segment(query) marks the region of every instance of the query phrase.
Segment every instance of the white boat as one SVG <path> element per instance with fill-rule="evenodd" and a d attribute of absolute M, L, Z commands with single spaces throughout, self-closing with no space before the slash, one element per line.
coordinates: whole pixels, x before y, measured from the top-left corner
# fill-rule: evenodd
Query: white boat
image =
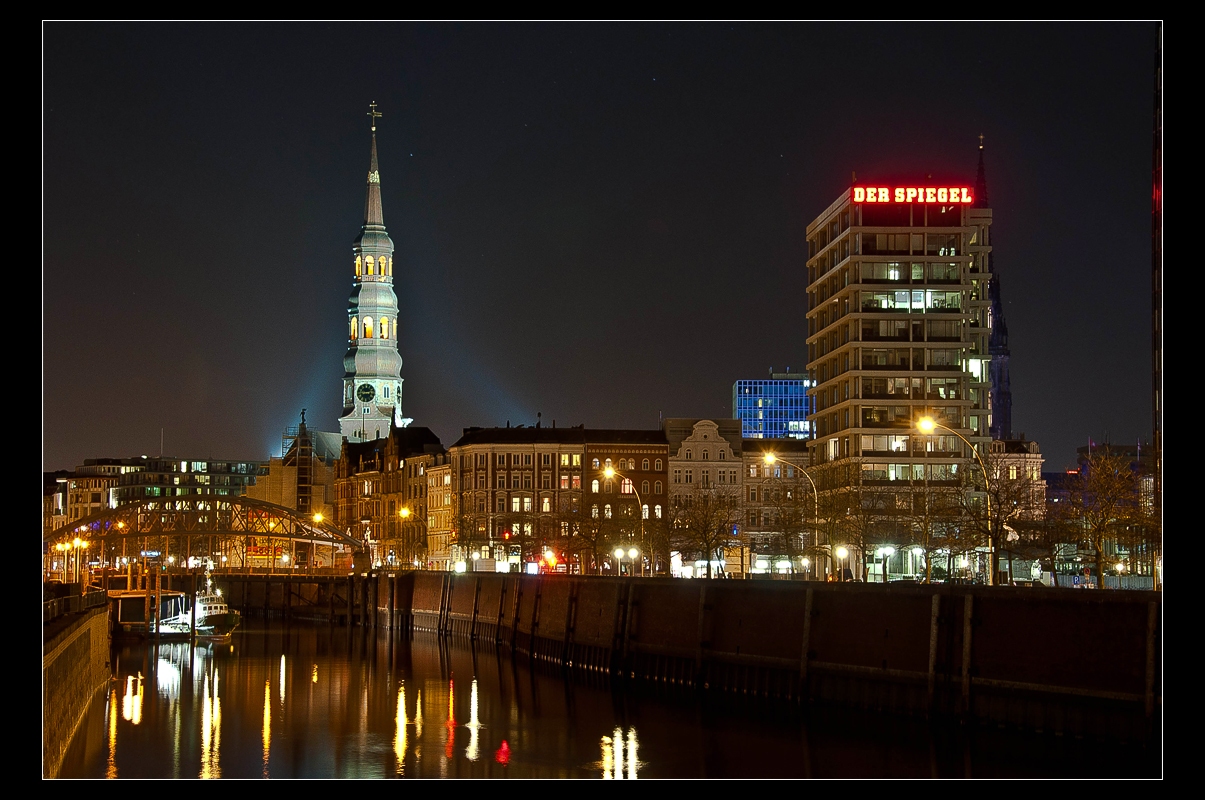
<path fill-rule="evenodd" d="M 206 589 L 198 593 L 194 599 L 193 611 L 195 618 L 188 611 L 164 620 L 161 629 L 188 634 L 191 625 L 194 625 L 197 639 L 216 640 L 227 640 L 241 622 L 240 612 L 229 608 L 220 591 L 213 589 L 212 579 L 206 576 Z"/>

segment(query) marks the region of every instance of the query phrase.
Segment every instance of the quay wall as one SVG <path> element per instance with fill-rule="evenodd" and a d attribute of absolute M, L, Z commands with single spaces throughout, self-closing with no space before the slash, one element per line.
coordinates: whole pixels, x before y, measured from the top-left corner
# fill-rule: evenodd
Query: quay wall
<path fill-rule="evenodd" d="M 976 586 L 665 579 L 418 571 L 329 577 L 288 576 L 288 582 L 328 580 L 342 612 L 331 619 L 460 637 L 500 646 L 549 665 L 677 685 L 929 715 L 957 715 L 1030 729 L 1147 738 L 1162 717 L 1161 593 Z M 280 588 L 243 590 L 249 606 L 285 610 Z"/>
<path fill-rule="evenodd" d="M 64 756 L 96 693 L 109 683 L 109 636 L 107 607 L 101 606 L 71 616 L 44 627 L 42 682 L 43 698 L 43 778 L 56 778 Z"/>

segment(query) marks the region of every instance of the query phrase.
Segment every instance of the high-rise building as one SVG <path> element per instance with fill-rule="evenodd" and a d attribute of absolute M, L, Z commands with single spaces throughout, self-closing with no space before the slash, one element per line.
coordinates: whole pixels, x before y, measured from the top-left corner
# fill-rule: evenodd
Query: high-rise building
<path fill-rule="evenodd" d="M 776 373 L 771 369 L 768 379 L 739 380 L 734 383 L 732 392 L 733 402 L 733 417 L 742 421 L 742 438 L 760 439 L 765 438 L 786 438 L 805 439 L 810 438 L 810 425 L 807 419 L 811 409 L 808 391 L 812 384 L 803 373 L 790 373 L 789 369 L 783 373 Z"/>
<path fill-rule="evenodd" d="M 348 302 L 348 348 L 344 358 L 343 409 L 340 425 L 341 434 L 352 442 L 384 438 L 394 424 L 403 427 L 410 422 L 401 417 L 402 379 L 400 375 L 402 360 L 398 351 L 398 304 L 393 285 L 393 243 L 387 234 L 383 220 L 379 169 L 375 135 L 377 111 L 372 105 L 372 147 L 367 183 L 364 222 L 360 233 L 353 242 L 354 268 L 353 287 Z"/>
<path fill-rule="evenodd" d="M 849 468 L 832 470 L 829 490 L 880 487 L 877 491 L 955 485 L 972 454 L 954 431 L 982 448 L 989 438 L 990 418 L 989 338 L 990 330 L 989 268 L 991 209 L 976 206 L 972 187 L 923 179 L 901 185 L 859 184 L 847 190 L 808 226 L 808 369 L 814 381 L 812 468 L 832 463 Z M 902 492 L 891 492 L 891 506 L 903 515 L 914 506 Z M 931 434 L 921 434 L 916 423 L 928 415 L 939 425 Z"/>

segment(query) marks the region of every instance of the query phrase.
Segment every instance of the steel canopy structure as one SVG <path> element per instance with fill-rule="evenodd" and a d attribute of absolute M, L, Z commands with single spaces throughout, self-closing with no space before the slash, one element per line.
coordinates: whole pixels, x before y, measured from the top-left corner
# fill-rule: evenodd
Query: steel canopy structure
<path fill-rule="evenodd" d="M 51 545 L 79 538 L 107 546 L 130 540 L 151 540 L 163 537 L 174 538 L 183 537 L 183 549 L 193 553 L 192 540 L 208 537 L 224 537 L 230 539 L 264 538 L 314 545 L 350 548 L 354 552 L 365 550 L 363 542 L 325 522 L 304 516 L 297 510 L 246 497 L 195 496 L 191 497 L 152 498 L 135 501 L 74 521 L 55 530 L 43 539 Z"/>

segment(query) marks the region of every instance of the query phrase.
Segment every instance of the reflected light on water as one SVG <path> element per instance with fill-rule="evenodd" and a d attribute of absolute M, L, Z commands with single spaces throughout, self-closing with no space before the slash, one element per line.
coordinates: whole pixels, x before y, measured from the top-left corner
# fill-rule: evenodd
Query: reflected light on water
<path fill-rule="evenodd" d="M 404 776 L 404 765 L 408 742 L 408 733 L 407 728 L 409 721 L 406 715 L 405 704 L 405 687 L 403 681 L 398 691 L 397 708 L 395 716 L 395 726 L 394 749 L 397 765 L 396 771 L 399 776 Z"/>
<path fill-rule="evenodd" d="M 635 728 L 629 728 L 626 737 L 626 755 L 625 751 L 625 735 L 621 728 L 616 727 L 610 736 L 601 736 L 601 757 L 599 763 L 603 779 L 636 779 L 638 763 L 637 750 L 637 737 Z M 626 777 L 624 772 L 625 762 L 627 769 Z"/>
<path fill-rule="evenodd" d="M 218 692 L 219 675 L 215 667 L 212 678 L 212 695 L 210 681 L 203 682 L 202 707 L 201 755 L 200 778 L 221 778 L 219 762 L 221 707 Z"/>
<path fill-rule="evenodd" d="M 416 694 L 416 715 L 414 723 L 415 727 L 416 738 L 421 740 L 423 731 L 422 698 L 422 693 L 420 689 Z M 416 756 L 419 754 L 416 749 Z"/>
<path fill-rule="evenodd" d="M 448 710 L 447 720 L 444 726 L 446 730 L 445 752 L 446 758 L 451 759 L 453 756 L 455 727 L 457 726 L 454 707 L 455 703 L 454 698 L 454 682 L 449 679 Z"/>
<path fill-rule="evenodd" d="M 1067 739 L 952 727 L 843 709 L 781 708 L 774 701 L 746 701 L 726 695 L 630 690 L 625 681 L 603 683 L 531 668 L 527 661 L 457 641 L 417 638 L 401 646 L 389 639 L 397 633 L 295 625 L 240 633 L 232 655 L 226 645 L 133 645 L 113 653 L 113 682 L 95 696 L 69 756 L 65 756 L 62 778 L 376 778 L 652 778 L 1027 777 L 1159 773 L 1146 767 L 1162 750 L 1096 743 L 1085 747 Z M 302 681 L 305 691 L 292 692 L 288 671 L 295 660 L 298 671 Z M 459 676 L 465 697 L 456 696 L 452 676 Z"/>
<path fill-rule="evenodd" d="M 269 760 L 271 733 L 270 682 L 265 679 L 264 690 L 262 734 L 262 744 L 263 778 L 269 777 Z"/>
<path fill-rule="evenodd" d="M 111 689 L 107 710 L 109 725 L 108 748 L 108 755 L 105 778 L 113 779 L 118 776 L 116 764 L 117 720 L 117 695 L 115 689 Z"/>
<path fill-rule="evenodd" d="M 122 700 L 122 718 L 136 725 L 141 722 L 141 715 L 143 695 L 142 676 L 140 672 L 137 676 L 127 676 L 126 690 Z"/>
<path fill-rule="evenodd" d="M 471 686 L 470 713 L 470 722 L 465 725 L 470 731 L 470 741 L 465 751 L 466 756 L 469 760 L 474 762 L 478 760 L 478 745 L 479 731 L 481 727 L 478 717 L 478 692 L 477 681 L 474 677 Z"/>
<path fill-rule="evenodd" d="M 167 659 L 160 657 L 157 661 L 157 687 L 159 694 L 168 699 L 177 699 L 179 695 L 181 675 L 179 669 Z"/>

